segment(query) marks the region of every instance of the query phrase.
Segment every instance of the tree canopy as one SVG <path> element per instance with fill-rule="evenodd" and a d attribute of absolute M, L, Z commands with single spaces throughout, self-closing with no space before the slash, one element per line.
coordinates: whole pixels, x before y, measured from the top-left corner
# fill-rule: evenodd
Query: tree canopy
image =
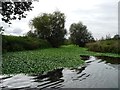
<path fill-rule="evenodd" d="M 6 22 L 7 23 L 11 24 L 10 20 L 11 21 L 12 20 L 16 20 L 17 19 L 21 20 L 21 18 L 26 18 L 27 13 L 26 15 L 25 12 L 28 11 L 32 10 L 33 7 L 31 6 L 32 4 L 32 2 L 19 2 L 21 1 L 17 2 L 8 1 L 10 2 L 4 2 L 0 1 L 2 7 L 1 14 L 3 17 L 2 16 L 2 21 Z"/>
<path fill-rule="evenodd" d="M 115 34 L 117 35 L 114 35 L 113 39 L 118 39 L 116 40 L 120 39 L 120 35 L 119 34 Z"/>
<path fill-rule="evenodd" d="M 70 38 L 73 44 L 75 44 L 83 47 L 83 45 L 84 47 L 86 43 L 92 41 L 94 41 L 94 39 L 91 33 L 89 31 L 88 33 L 87 26 L 83 25 L 80 21 L 79 23 L 75 23 L 71 24 L 70 29 Z"/>
<path fill-rule="evenodd" d="M 0 26 L 0 36 L 2 34 L 4 30 L 3 27 Z"/>
<path fill-rule="evenodd" d="M 58 47 L 63 43 L 65 34 L 66 34 L 65 23 L 65 17 L 64 13 L 61 13 L 60 11 L 56 11 L 51 14 L 50 12 L 49 14 L 45 13 L 41 14 L 41 15 L 36 17 L 30 21 L 30 26 L 34 27 L 35 29 L 34 33 L 36 33 L 37 37 L 42 39 L 46 39 L 49 43 L 50 42 L 53 47 Z"/>

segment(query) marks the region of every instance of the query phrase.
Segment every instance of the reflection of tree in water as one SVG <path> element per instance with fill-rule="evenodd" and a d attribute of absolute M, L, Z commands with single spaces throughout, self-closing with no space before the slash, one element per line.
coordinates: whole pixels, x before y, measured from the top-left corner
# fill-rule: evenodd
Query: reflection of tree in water
<path fill-rule="evenodd" d="M 62 72 L 63 68 L 59 69 L 57 69 L 49 72 L 45 74 L 40 75 L 36 75 L 38 76 L 33 79 L 37 79 L 35 80 L 40 81 L 43 79 L 48 78 L 48 80 L 53 81 L 55 81 L 61 78 L 62 76 L 63 78 Z"/>
<path fill-rule="evenodd" d="M 64 77 L 63 76 L 62 72 L 63 68 L 59 69 L 57 69 L 49 72 L 45 74 L 39 75 L 34 78 L 35 80 L 35 82 L 40 82 L 40 85 L 37 86 L 40 87 L 42 90 L 42 88 L 53 87 L 55 88 L 56 87 L 62 86 L 62 82 L 64 82 L 64 80 L 60 78 Z"/>
<path fill-rule="evenodd" d="M 84 71 L 87 66 L 84 66 L 78 69 L 75 69 L 77 73 L 78 74 L 79 74 L 83 71 Z"/>
<path fill-rule="evenodd" d="M 62 72 L 63 68 L 62 69 L 58 69 L 47 73 L 49 78 L 49 80 L 53 81 L 57 81 L 58 80 L 62 77 L 63 77 L 63 76 Z"/>
<path fill-rule="evenodd" d="M 106 61 L 106 63 L 115 64 L 120 64 L 120 57 L 116 57 L 104 56 L 95 56 L 99 59 L 102 59 L 102 61 Z M 80 55 L 81 59 L 86 61 L 87 60 L 91 57 L 87 55 Z"/>
<path fill-rule="evenodd" d="M 85 55 L 80 55 L 80 58 L 83 60 L 88 60 L 90 57 L 91 56 Z"/>
<path fill-rule="evenodd" d="M 107 63 L 114 64 L 120 64 L 120 58 L 118 57 L 114 57 L 102 56 L 97 56 L 98 59 L 101 59 Z"/>

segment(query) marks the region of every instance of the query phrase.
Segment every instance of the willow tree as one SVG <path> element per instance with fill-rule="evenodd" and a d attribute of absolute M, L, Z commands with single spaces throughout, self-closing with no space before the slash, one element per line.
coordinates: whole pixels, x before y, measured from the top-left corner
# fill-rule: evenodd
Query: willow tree
<path fill-rule="evenodd" d="M 51 14 L 50 12 L 50 14 L 46 13 L 41 14 L 41 15 L 34 18 L 30 21 L 30 26 L 34 27 L 35 29 L 35 33 L 37 33 L 37 37 L 42 39 L 46 39 L 53 47 L 59 47 L 64 41 L 64 37 L 66 33 L 65 24 L 65 17 L 64 13 L 61 13 L 60 11 L 56 11 Z"/>
<path fill-rule="evenodd" d="M 75 23 L 71 24 L 70 29 L 70 38 L 73 44 L 79 45 L 80 47 L 84 47 L 87 42 L 95 41 L 94 40 L 94 39 L 91 33 L 87 30 L 87 26 L 82 24 L 81 22 L 77 22 L 79 23 Z"/>

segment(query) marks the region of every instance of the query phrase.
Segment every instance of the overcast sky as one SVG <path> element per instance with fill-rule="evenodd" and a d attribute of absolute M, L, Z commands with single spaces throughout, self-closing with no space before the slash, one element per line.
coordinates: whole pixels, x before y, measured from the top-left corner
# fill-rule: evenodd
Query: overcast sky
<path fill-rule="evenodd" d="M 17 35 L 22 35 L 27 33 L 30 29 L 29 25 L 28 24 L 30 20 L 36 16 L 37 16 L 42 13 L 51 13 L 57 10 L 58 10 L 64 13 L 66 17 L 66 23 L 65 21 L 66 26 L 65 27 L 68 31 L 70 26 L 73 23 L 77 23 L 80 21 L 85 25 L 87 26 L 88 30 L 92 33 L 94 37 L 99 39 L 103 36 L 104 38 L 105 36 L 111 34 L 109 35 L 113 36 L 118 33 L 118 4 L 119 0 L 39 0 L 39 2 L 35 2 L 33 3 L 34 9 L 31 11 L 27 13 L 27 18 L 23 19 L 19 21 L 19 20 L 12 21 L 12 24 L 9 28 L 8 24 L 7 24 L 0 20 L 0 25 L 2 25 L 4 27 L 5 31 L 6 34 Z M 0 17 L 1 19 L 1 15 Z"/>

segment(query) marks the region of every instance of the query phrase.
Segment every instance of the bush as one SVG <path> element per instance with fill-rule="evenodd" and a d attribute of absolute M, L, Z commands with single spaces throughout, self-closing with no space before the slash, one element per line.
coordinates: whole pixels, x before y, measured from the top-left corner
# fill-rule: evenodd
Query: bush
<path fill-rule="evenodd" d="M 16 36 L 9 36 L 3 35 L 2 38 L 2 48 L 3 52 L 12 51 L 18 51 L 27 50 L 31 50 L 41 48 L 46 48 L 50 47 L 50 45 L 47 41 L 35 38 L 29 37 L 24 37 L 18 36 L 20 37 Z"/>
<path fill-rule="evenodd" d="M 63 45 L 71 45 L 72 43 L 70 39 L 65 39 Z"/>
<path fill-rule="evenodd" d="M 120 54 L 120 49 L 118 44 L 120 41 L 120 40 L 102 40 L 104 41 L 99 41 L 92 43 L 85 44 L 87 45 L 85 46 L 89 49 L 88 50 L 99 52 L 105 52 L 103 53 L 107 52 L 112 53 L 116 53 Z"/>

